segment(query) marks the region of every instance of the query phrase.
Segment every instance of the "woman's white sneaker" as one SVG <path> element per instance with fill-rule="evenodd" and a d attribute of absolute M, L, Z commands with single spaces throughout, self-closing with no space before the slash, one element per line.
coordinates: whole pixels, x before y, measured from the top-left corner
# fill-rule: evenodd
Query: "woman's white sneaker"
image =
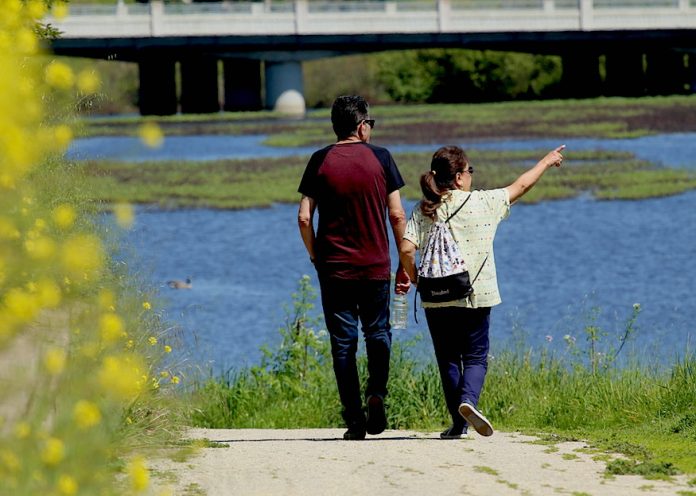
<path fill-rule="evenodd" d="M 459 412 L 469 425 L 473 426 L 477 433 L 483 436 L 491 436 L 494 432 L 491 424 L 474 406 L 467 402 L 463 402 L 459 407 Z"/>

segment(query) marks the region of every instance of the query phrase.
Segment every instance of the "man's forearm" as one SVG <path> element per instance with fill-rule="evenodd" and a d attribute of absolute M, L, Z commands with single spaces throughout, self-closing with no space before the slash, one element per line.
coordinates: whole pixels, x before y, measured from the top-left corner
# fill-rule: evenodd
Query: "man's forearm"
<path fill-rule="evenodd" d="M 298 215 L 298 225 L 302 239 L 308 253 L 310 260 L 314 261 L 315 257 L 315 252 L 314 250 L 316 237 L 314 229 L 313 216 L 316 205 L 315 201 L 309 197 L 303 196 L 301 200 Z"/>
<path fill-rule="evenodd" d="M 308 253 L 310 260 L 314 261 L 315 257 L 315 253 L 314 248 L 316 238 L 314 230 L 312 226 L 304 226 L 300 225 L 300 233 L 304 244 Z"/>

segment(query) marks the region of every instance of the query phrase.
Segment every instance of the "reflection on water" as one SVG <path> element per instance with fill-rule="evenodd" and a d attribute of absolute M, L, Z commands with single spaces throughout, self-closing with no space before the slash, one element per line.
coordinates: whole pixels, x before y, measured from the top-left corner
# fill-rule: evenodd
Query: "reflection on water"
<path fill-rule="evenodd" d="M 673 197 L 639 201 L 594 201 L 584 198 L 513 207 L 510 219 L 502 223 L 496 241 L 496 261 L 504 303 L 493 310 L 492 331 L 493 355 L 501 350 L 501 344 L 525 334 L 528 345 L 535 347 L 550 346 L 562 352 L 566 333 L 584 342 L 583 327 L 592 324 L 593 306 L 603 309 L 596 322 L 613 338 L 618 335 L 635 302 L 644 308 L 638 322 L 638 335 L 633 350 L 666 361 L 683 352 L 689 340 L 687 317 L 696 313 L 692 282 L 696 274 L 696 232 L 693 228 L 696 192 Z M 169 302 L 166 315 L 186 329 L 187 335 L 196 337 L 195 355 L 201 363 L 212 362 L 215 370 L 258 363 L 260 344 L 278 344 L 278 329 L 284 322 L 283 305 L 289 304 L 298 279 L 305 273 L 312 275 L 314 286 L 319 287 L 296 228 L 296 206 L 278 205 L 271 208 L 239 211 L 139 209 L 134 228 L 127 236 L 126 245 L 134 247 L 137 256 L 125 255 L 137 270 L 147 272 Z M 416 325 L 412 316 L 408 331 L 395 331 L 395 340 L 409 339 L 419 332 L 427 333 L 423 318 Z M 171 278 L 193 277 L 192 290 L 171 290 L 163 284 Z M 430 356 L 429 337 L 418 346 L 423 356 Z M 549 346 L 546 336 L 554 338 Z"/>
<path fill-rule="evenodd" d="M 70 159 L 105 159 L 121 161 L 138 162 L 162 160 L 207 160 L 278 157 L 295 155 L 309 156 L 317 147 L 286 148 L 270 147 L 262 144 L 266 137 L 262 135 L 246 136 L 169 136 L 165 138 L 163 146 L 157 149 L 150 149 L 144 146 L 137 137 L 99 137 L 78 139 L 72 143 L 67 155 Z M 650 136 L 627 140 L 579 138 L 563 140 L 571 154 L 573 150 L 612 150 L 632 152 L 639 158 L 667 166 L 696 168 L 696 132 Z M 465 148 L 507 150 L 524 149 L 545 150 L 554 148 L 560 144 L 560 139 L 531 139 L 519 140 L 464 142 L 459 144 Z M 440 145 L 436 144 L 421 145 L 393 145 L 388 147 L 394 152 L 434 151 Z"/>

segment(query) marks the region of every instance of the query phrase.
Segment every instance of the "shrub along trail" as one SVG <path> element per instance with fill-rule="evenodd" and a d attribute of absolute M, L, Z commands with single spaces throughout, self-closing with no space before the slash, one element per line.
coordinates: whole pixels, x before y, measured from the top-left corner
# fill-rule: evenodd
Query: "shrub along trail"
<path fill-rule="evenodd" d="M 607 456 L 590 449 L 582 442 L 543 443 L 537 438 L 517 433 L 496 432 L 492 437 L 484 438 L 472 432 L 468 439 L 441 441 L 438 433 L 400 430 L 389 430 L 378 436 L 368 436 L 365 441 L 349 442 L 342 440 L 343 429 L 192 429 L 187 434 L 192 439 L 207 439 L 206 446 L 188 458 L 175 461 L 165 458 L 154 461 L 155 485 L 163 487 L 174 484 L 176 494 L 239 495 L 345 495 L 366 494 L 395 495 L 492 495 L 626 495 L 645 494 L 658 495 L 695 494 L 687 476 L 676 476 L 668 480 L 649 480 L 637 475 L 605 476 Z"/>

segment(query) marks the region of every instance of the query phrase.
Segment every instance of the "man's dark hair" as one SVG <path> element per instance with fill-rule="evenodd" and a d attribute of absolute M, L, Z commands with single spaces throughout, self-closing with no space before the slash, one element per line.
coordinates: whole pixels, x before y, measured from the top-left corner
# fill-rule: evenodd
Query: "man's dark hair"
<path fill-rule="evenodd" d="M 359 123 L 363 120 L 369 118 L 369 105 L 363 97 L 355 95 L 340 96 L 333 102 L 331 113 L 331 119 L 334 131 L 339 141 L 347 138 L 354 134 Z"/>

